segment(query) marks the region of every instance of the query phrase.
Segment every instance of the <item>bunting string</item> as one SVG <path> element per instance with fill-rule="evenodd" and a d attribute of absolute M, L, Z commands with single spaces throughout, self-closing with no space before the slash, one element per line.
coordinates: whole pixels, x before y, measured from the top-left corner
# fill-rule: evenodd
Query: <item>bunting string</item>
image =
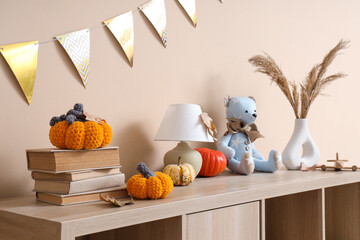
<path fill-rule="evenodd" d="M 55 37 L 53 38 L 52 39 L 39 42 L 35 43 L 37 45 L 47 44 L 48 43 L 57 41 L 57 40 Z M 90 28 L 88 28 L 90 32 L 91 31 L 107 26 L 105 25 L 107 24 L 102 23 L 104 24 L 100 24 Z M 130 12 L 135 13 L 140 12 L 140 9 L 135 9 L 137 10 L 133 10 Z M 3 50 L 2 46 L 1 48 L 0 46 L 0 50 Z"/>
<path fill-rule="evenodd" d="M 36 43 L 38 45 L 46 44 L 52 42 L 57 41 L 57 39 L 55 38 L 49 40 Z M 90 31 L 103 27 L 104 27 L 107 25 L 105 24 L 101 24 L 97 25 L 93 27 L 89 28 L 89 32 Z M 141 11 L 142 10 L 138 8 L 138 9 L 130 11 L 133 13 L 136 13 Z M 223 3 L 223 0 L 218 0 L 222 3 Z M 185 5 L 184 7 L 185 11 L 187 8 Z M 3 50 L 2 46 L 1 48 L 0 46 L 0 50 Z M 185 0 L 181 1 L 181 2 L 185 2 L 187 0 L 183 1 Z M 144 3 L 145 4 L 140 4 L 140 6 L 146 4 Z M 196 25 L 196 23 L 193 24 Z M 191 17 L 192 19 L 192 16 Z"/>
<path fill-rule="evenodd" d="M 110 19 L 104 21 L 99 25 L 92 27 L 57 36 L 49 40 L 43 41 L 35 41 L 11 44 L 3 45 L 0 46 L 0 52 L 8 64 L 15 76 L 24 94 L 29 105 L 31 103 L 35 81 L 37 67 L 38 51 L 39 45 L 45 44 L 57 41 L 62 45 L 76 68 L 85 88 L 88 82 L 90 59 L 90 32 L 106 26 L 111 32 L 118 42 L 127 58 L 131 67 L 133 66 L 134 52 L 134 33 L 133 14 L 141 11 L 153 26 L 159 35 L 164 47 L 167 47 L 166 11 L 165 6 L 165 0 L 150 0 L 138 6 L 136 10 L 129 11 Z M 195 0 L 176 0 L 183 8 L 183 9 L 192 21 L 194 28 L 197 25 Z M 222 3 L 224 0 L 217 0 Z"/>

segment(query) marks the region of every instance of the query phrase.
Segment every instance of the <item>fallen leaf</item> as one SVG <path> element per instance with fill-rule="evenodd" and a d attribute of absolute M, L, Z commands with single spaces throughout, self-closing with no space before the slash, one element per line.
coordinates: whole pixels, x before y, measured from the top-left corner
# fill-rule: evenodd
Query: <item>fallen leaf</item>
<path fill-rule="evenodd" d="M 121 207 L 126 206 L 124 205 L 134 204 L 134 201 L 131 195 L 130 198 L 116 199 L 110 195 L 107 194 L 107 195 L 100 194 L 100 199 L 106 202 L 112 203 L 112 204 L 116 206 Z"/>

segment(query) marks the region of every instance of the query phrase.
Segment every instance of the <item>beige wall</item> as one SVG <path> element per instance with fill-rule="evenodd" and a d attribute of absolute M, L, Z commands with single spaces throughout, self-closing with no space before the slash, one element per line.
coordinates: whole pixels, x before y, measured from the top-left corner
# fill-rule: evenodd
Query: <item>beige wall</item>
<path fill-rule="evenodd" d="M 342 38 L 351 40 L 351 47 L 337 58 L 330 71 L 342 71 L 348 74 L 348 78 L 335 83 L 326 90 L 329 97 L 319 97 L 312 106 L 309 116 L 310 131 L 321 152 L 321 162 L 334 157 L 336 150 L 344 158 L 360 165 L 358 155 L 359 115 L 359 102 L 360 74 L 359 63 L 360 41 L 360 1 L 310 0 L 299 1 L 291 0 L 258 1 L 250 0 L 226 0 L 222 5 L 216 0 L 197 0 L 198 28 L 193 27 L 175 0 L 166 0 L 168 27 L 168 48 L 164 49 L 145 17 L 135 12 L 135 48 L 134 67 L 130 68 L 115 40 L 107 29 L 100 28 L 91 32 L 91 63 L 88 87 L 84 89 L 74 68 L 60 45 L 56 42 L 40 45 L 38 68 L 32 105 L 28 106 L 16 81 L 3 58 L 0 59 L 0 198 L 31 194 L 33 183 L 26 166 L 25 149 L 50 147 L 48 136 L 50 117 L 66 112 L 75 102 L 82 102 L 89 112 L 100 115 L 111 124 L 114 134 L 112 145 L 120 146 L 122 169 L 129 177 L 135 173 L 134 168 L 139 161 L 145 161 L 154 169 L 162 168 L 162 155 L 174 146 L 175 142 L 153 142 L 154 136 L 168 105 L 172 103 L 197 103 L 214 118 L 220 133 L 225 131 L 225 118 L 223 98 L 227 93 L 233 96 L 253 96 L 257 99 L 259 116 L 257 124 L 266 138 L 257 141 L 256 145 L 265 157 L 272 148 L 283 150 L 292 133 L 294 118 L 290 105 L 276 86 L 270 86 L 267 77 L 253 73 L 253 67 L 246 61 L 253 55 L 265 51 L 275 58 L 290 79 L 301 81 L 313 64 L 319 62 L 327 51 Z M 20 1 L 1 0 L 0 44 L 4 44 L 35 40 L 44 41 L 56 35 L 98 25 L 101 21 L 132 9 L 141 4 L 143 0 L 76 0 L 51 1 L 45 0 Z"/>

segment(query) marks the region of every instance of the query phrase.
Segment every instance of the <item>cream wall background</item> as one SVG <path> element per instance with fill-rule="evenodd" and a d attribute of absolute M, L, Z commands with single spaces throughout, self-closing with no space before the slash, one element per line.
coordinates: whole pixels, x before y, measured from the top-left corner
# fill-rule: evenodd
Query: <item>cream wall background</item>
<path fill-rule="evenodd" d="M 289 79 L 301 81 L 314 64 L 320 62 L 323 56 L 342 38 L 351 40 L 351 47 L 335 60 L 329 72 L 343 71 L 348 77 L 331 85 L 326 91 L 329 97 L 319 97 L 312 106 L 308 119 L 311 133 L 321 152 L 321 161 L 334 158 L 336 150 L 344 158 L 360 165 L 358 144 L 360 112 L 358 105 L 360 98 L 360 71 L 359 67 L 360 49 L 360 2 L 353 0 L 306 0 L 302 1 L 290 0 L 257 1 L 249 0 L 225 0 L 223 5 L 216 0 L 197 0 L 198 27 L 194 28 L 175 0 L 165 0 L 168 26 L 168 48 L 164 49 L 152 27 L 141 13 L 134 13 L 135 35 L 135 48 L 134 67 L 130 68 L 118 44 L 107 29 L 100 28 L 91 32 L 91 61 L 88 88 L 84 89 L 74 68 L 60 44 L 53 42 L 41 45 L 39 51 L 38 69 L 32 103 L 28 106 L 17 82 L 4 59 L 0 57 L 0 198 L 32 194 L 33 183 L 26 165 L 25 149 L 50 147 L 48 136 L 50 117 L 66 112 L 77 102 L 82 102 L 87 110 L 106 119 L 112 127 L 114 135 L 112 145 L 120 147 L 122 169 L 130 178 L 138 161 L 145 161 L 154 169 L 162 169 L 162 156 L 166 151 L 175 146 L 176 142 L 154 142 L 153 139 L 168 105 L 172 103 L 197 103 L 213 117 L 221 135 L 225 130 L 225 110 L 222 98 L 227 94 L 234 96 L 255 96 L 258 106 L 258 126 L 266 138 L 256 141 L 256 147 L 266 156 L 272 148 L 283 150 L 292 133 L 294 121 L 294 115 L 288 102 L 276 86 L 271 86 L 266 76 L 256 73 L 247 60 L 254 55 L 266 51 L 278 62 Z M 98 25 L 104 20 L 136 8 L 144 0 L 76 0 L 49 1 L 45 0 L 1 0 L 0 45 L 34 40 L 45 41 L 56 35 Z M 193 142 L 194 148 L 201 145 Z"/>

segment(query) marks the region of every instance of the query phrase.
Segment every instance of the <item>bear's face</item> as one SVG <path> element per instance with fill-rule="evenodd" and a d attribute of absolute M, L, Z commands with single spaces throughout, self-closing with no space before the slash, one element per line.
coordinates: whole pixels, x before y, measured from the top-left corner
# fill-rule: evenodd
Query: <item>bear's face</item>
<path fill-rule="evenodd" d="M 256 104 L 254 99 L 253 98 L 245 97 L 232 97 L 234 98 L 230 98 L 227 104 L 226 114 L 228 119 L 230 118 L 239 119 L 247 125 L 251 124 L 255 122 L 257 116 L 256 109 Z"/>

